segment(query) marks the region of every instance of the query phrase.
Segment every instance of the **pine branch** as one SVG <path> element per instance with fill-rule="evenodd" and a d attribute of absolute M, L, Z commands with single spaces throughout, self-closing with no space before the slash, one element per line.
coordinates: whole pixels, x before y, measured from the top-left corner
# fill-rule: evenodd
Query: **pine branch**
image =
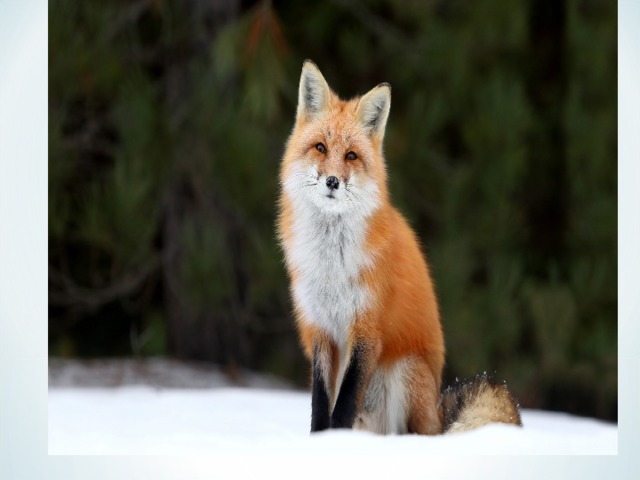
<path fill-rule="evenodd" d="M 122 277 L 113 281 L 107 286 L 100 288 L 96 288 L 81 286 L 66 274 L 55 269 L 50 264 L 48 273 L 49 283 L 49 305 L 65 307 L 72 307 L 87 311 L 91 311 L 120 298 L 124 297 L 138 290 L 147 278 L 159 268 L 159 262 L 157 258 L 149 263 L 146 267 L 134 273 L 128 273 Z"/>
<path fill-rule="evenodd" d="M 408 37 L 394 24 L 375 14 L 363 3 L 350 0 L 332 0 L 332 3 L 352 13 L 355 19 L 377 36 L 386 39 L 401 48 L 404 55 L 412 61 L 416 66 L 422 67 L 416 69 L 416 74 L 421 74 L 424 67 L 424 59 L 417 48 L 415 40 Z M 411 48 L 406 47 L 411 46 Z"/>

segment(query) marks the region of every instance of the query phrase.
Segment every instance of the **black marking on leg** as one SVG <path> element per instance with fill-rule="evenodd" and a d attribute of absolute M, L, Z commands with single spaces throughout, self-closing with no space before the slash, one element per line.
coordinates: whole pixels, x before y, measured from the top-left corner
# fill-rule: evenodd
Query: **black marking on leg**
<path fill-rule="evenodd" d="M 318 347 L 315 347 L 314 351 L 313 372 L 312 399 L 312 407 L 311 432 L 315 432 L 328 429 L 330 427 L 329 406 L 329 402 L 328 395 L 319 360 Z"/>
<path fill-rule="evenodd" d="M 356 344 L 352 352 L 349 365 L 345 373 L 331 418 L 331 428 L 352 428 L 355 420 L 358 394 L 361 387 L 363 357 L 364 350 L 361 344 Z"/>

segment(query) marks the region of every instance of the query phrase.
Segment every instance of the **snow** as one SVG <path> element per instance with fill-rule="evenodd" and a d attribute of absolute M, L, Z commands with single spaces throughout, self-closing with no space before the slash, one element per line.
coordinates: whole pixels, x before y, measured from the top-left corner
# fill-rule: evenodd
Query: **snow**
<path fill-rule="evenodd" d="M 618 454 L 618 425 L 565 414 L 530 410 L 522 410 L 523 426 L 491 425 L 469 432 L 431 437 L 414 435 L 394 436 L 381 436 L 365 432 L 342 430 L 309 435 L 310 396 L 308 392 L 275 389 L 226 387 L 206 388 L 160 388 L 142 385 L 126 385 L 114 388 L 97 387 L 87 388 L 51 386 L 51 375 L 48 401 L 49 415 L 49 454 L 75 455 L 216 454 L 275 454 L 286 452 L 291 455 L 320 454 L 340 455 L 345 454 L 423 455 L 430 454 Z"/>
<path fill-rule="evenodd" d="M 240 369 L 225 371 L 218 367 L 209 363 L 188 362 L 163 358 L 152 358 L 140 360 L 127 358 L 116 359 L 69 360 L 51 357 L 48 363 L 49 387 L 117 387 L 129 385 L 146 385 L 158 388 L 216 388 L 228 386 L 239 386 L 263 389 L 293 389 L 292 385 L 281 378 Z"/>

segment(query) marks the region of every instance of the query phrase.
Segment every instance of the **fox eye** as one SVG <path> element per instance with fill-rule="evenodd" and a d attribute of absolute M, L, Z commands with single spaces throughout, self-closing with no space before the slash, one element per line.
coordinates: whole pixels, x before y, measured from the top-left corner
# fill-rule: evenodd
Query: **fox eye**
<path fill-rule="evenodd" d="M 348 160 L 356 160 L 358 158 L 356 154 L 352 151 L 351 151 L 347 153 L 345 158 Z"/>
<path fill-rule="evenodd" d="M 324 154 L 328 153 L 327 152 L 327 150 L 324 144 L 320 142 L 316 144 L 315 147 L 318 151 Z"/>

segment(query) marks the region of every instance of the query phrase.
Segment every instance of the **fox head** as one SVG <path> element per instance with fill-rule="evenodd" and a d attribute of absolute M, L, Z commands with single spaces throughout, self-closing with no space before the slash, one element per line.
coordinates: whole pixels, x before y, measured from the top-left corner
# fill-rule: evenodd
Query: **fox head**
<path fill-rule="evenodd" d="M 288 141 L 281 169 L 281 181 L 284 191 L 294 203 L 304 204 L 329 214 L 340 214 L 352 211 L 370 215 L 387 196 L 386 174 L 382 149 L 383 139 L 391 101 L 391 86 L 384 82 L 364 95 L 350 100 L 341 100 L 330 88 L 317 66 L 308 59 L 303 66 L 299 85 L 298 102 L 295 127 Z"/>

